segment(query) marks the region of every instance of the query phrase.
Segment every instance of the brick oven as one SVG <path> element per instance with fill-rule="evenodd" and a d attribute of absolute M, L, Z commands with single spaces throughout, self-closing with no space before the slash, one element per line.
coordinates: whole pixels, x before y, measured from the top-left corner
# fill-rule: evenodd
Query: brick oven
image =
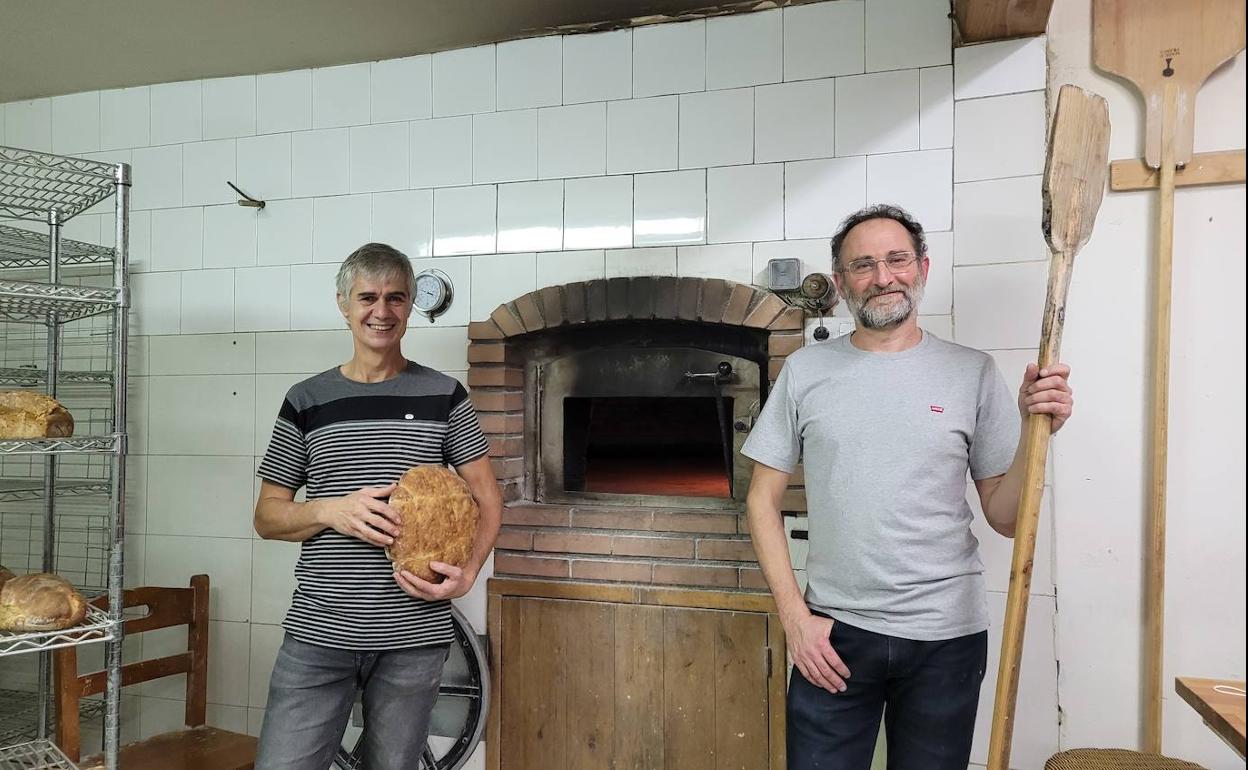
<path fill-rule="evenodd" d="M 740 446 L 785 357 L 802 345 L 802 313 L 766 291 L 718 279 L 643 277 L 581 282 L 541 289 L 498 307 L 488 321 L 471 324 L 468 381 L 507 504 L 495 559 L 495 575 L 757 590 L 765 588 L 755 564 L 742 514 L 751 465 L 739 455 Z M 793 490 L 787 508 L 803 509 L 800 487 Z"/>
<path fill-rule="evenodd" d="M 707 757 L 733 755 L 750 767 L 783 767 L 784 644 L 782 631 L 753 554 L 743 509 L 752 466 L 738 452 L 786 357 L 803 344 L 803 313 L 769 292 L 716 278 L 634 277 L 571 283 L 524 294 L 469 327 L 469 384 L 506 502 L 487 599 L 493 682 L 487 742 L 488 768 L 702 767 Z M 805 510 L 800 471 L 783 507 L 791 511 Z"/>

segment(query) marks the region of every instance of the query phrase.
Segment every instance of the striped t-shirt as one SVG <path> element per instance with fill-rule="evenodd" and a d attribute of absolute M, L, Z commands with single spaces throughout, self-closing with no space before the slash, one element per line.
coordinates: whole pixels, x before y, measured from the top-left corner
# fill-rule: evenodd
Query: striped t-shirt
<path fill-rule="evenodd" d="M 378 383 L 361 383 L 345 378 L 336 367 L 292 386 L 284 400 L 267 451 L 256 474 L 270 482 L 295 490 L 306 485 L 308 500 L 344 496 L 361 488 L 395 483 L 405 470 L 419 464 L 463 465 L 486 454 L 488 447 L 464 387 L 457 380 L 412 362 L 397 376 Z M 449 602 L 428 602 L 408 596 L 394 582 L 393 569 L 382 548 L 327 528 L 303 542 L 295 570 L 296 588 L 283 628 L 301 641 L 339 649 L 381 650 L 449 643 L 453 638 Z"/>

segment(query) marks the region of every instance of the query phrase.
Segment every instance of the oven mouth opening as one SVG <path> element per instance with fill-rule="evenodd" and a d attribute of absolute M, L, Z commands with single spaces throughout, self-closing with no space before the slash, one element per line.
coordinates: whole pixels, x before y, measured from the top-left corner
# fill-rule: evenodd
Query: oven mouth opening
<path fill-rule="evenodd" d="M 562 399 L 564 434 L 563 449 L 565 493 L 650 495 L 731 499 L 732 495 L 732 473 L 731 456 L 732 436 L 730 432 L 733 404 L 732 397 L 696 396 L 616 396 L 568 397 Z"/>

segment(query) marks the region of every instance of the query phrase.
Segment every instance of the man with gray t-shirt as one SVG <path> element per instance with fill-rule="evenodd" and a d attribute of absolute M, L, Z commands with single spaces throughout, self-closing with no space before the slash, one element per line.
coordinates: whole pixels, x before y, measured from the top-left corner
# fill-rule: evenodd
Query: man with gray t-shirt
<path fill-rule="evenodd" d="M 882 716 L 885 721 L 890 770 L 966 770 L 984 669 L 988 623 L 982 565 L 966 495 L 966 474 L 973 480 L 989 525 L 1003 535 L 1012 537 L 1024 466 L 1020 426 L 1028 413 L 1051 414 L 1054 432 L 1069 418 L 1073 402 L 1064 363 L 1042 371 L 1028 364 L 1016 401 L 989 355 L 937 338 L 919 328 L 916 321 L 929 267 L 923 228 L 907 212 L 892 206 L 871 206 L 848 217 L 832 240 L 833 281 L 858 323 L 854 333 L 800 350 L 789 357 L 742 452 L 756 462 L 747 503 L 754 548 L 781 615 L 794 668 L 787 701 L 787 752 L 789 770 L 867 770 Z M 800 460 L 804 464 L 809 526 L 808 585 L 803 598 L 791 569 L 779 506 L 790 476 Z"/>

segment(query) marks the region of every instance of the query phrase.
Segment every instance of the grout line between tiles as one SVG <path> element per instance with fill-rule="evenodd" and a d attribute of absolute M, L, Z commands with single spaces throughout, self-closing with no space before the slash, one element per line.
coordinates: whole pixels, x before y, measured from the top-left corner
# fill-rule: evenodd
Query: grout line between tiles
<path fill-rule="evenodd" d="M 1043 94 L 1047 93 L 1047 89 L 1043 88 L 1031 89 L 1001 93 L 988 94 L 980 96 L 957 98 L 955 88 L 954 104 L 968 102 L 979 102 L 1013 96 L 1018 96 L 1032 94 Z"/>

